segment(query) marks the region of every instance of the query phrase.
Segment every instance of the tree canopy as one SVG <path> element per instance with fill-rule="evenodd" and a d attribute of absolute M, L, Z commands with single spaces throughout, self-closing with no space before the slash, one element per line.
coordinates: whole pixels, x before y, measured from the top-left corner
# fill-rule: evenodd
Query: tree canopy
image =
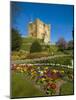
<path fill-rule="evenodd" d="M 19 30 L 13 29 L 11 31 L 11 41 L 12 47 L 12 51 L 18 51 L 20 48 L 21 44 L 21 40 L 22 40 L 20 35 L 18 31 Z"/>
<path fill-rule="evenodd" d="M 60 38 L 56 43 L 56 44 L 59 48 L 60 51 L 64 51 L 67 47 L 67 43 L 64 38 Z"/>

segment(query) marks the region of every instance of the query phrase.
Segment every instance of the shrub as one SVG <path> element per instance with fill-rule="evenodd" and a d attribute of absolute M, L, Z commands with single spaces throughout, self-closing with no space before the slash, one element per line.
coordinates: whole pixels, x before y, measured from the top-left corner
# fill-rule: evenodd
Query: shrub
<path fill-rule="evenodd" d="M 32 44 L 30 49 L 30 53 L 41 52 L 42 50 L 42 48 L 40 44 L 36 39 Z"/>

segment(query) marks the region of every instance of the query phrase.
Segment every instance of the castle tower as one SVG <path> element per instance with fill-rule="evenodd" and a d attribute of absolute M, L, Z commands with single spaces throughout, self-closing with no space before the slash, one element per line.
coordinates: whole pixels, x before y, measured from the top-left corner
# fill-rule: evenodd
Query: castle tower
<path fill-rule="evenodd" d="M 34 37 L 39 39 L 43 39 L 44 42 L 47 43 L 50 41 L 50 24 L 46 24 L 41 21 L 40 19 L 37 19 L 33 22 L 29 23 L 29 28 L 28 26 L 29 30 L 28 28 L 29 34 L 29 36 Z"/>

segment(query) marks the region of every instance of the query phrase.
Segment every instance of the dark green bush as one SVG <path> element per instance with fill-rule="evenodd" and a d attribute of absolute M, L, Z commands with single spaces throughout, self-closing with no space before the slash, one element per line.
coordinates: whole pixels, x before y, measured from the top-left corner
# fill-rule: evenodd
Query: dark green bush
<path fill-rule="evenodd" d="M 41 52 L 42 50 L 42 48 L 40 44 L 36 39 L 32 44 L 30 48 L 30 53 L 32 53 Z"/>

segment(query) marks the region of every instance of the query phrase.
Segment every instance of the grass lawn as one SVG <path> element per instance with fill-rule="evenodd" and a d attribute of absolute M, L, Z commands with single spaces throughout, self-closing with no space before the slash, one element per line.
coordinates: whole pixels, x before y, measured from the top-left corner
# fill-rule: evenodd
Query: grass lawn
<path fill-rule="evenodd" d="M 31 50 L 30 49 L 31 44 L 36 40 L 38 40 L 40 42 L 42 40 L 31 37 L 24 37 L 23 39 L 22 37 L 22 42 L 21 49 L 27 51 Z"/>
<path fill-rule="evenodd" d="M 33 85 L 33 83 L 28 80 L 22 76 L 24 76 L 24 75 L 20 73 L 12 72 L 11 85 L 11 96 L 12 98 L 21 97 L 28 97 L 41 96 L 45 96 L 45 94 Z"/>
<path fill-rule="evenodd" d="M 59 94 L 64 95 L 73 95 L 74 94 L 73 91 L 73 82 L 69 82 L 68 80 L 68 82 L 62 85 L 61 89 L 61 93 Z"/>

